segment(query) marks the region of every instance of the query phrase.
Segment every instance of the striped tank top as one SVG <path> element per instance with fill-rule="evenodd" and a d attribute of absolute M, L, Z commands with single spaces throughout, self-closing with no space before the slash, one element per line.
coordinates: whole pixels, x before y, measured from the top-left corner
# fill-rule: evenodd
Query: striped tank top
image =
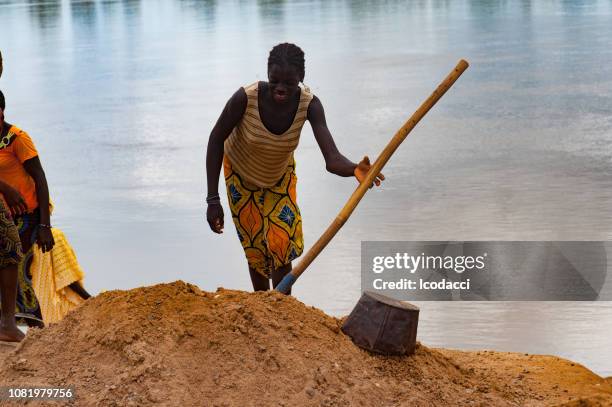
<path fill-rule="evenodd" d="M 272 187 L 282 178 L 298 144 L 301 131 L 307 116 L 308 106 L 313 97 L 307 87 L 301 88 L 299 104 L 293 122 L 287 131 L 279 135 L 270 132 L 263 123 L 259 114 L 258 97 L 258 82 L 244 87 L 248 102 L 245 112 L 241 120 L 224 143 L 224 150 L 229 159 L 232 166 L 246 181 L 260 187 Z"/>

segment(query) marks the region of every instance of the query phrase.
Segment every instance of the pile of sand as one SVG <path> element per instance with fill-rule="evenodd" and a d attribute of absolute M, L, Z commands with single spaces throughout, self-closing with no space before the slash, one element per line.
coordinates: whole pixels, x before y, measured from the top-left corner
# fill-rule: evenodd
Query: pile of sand
<path fill-rule="evenodd" d="M 477 405 L 487 406 L 548 405 L 547 400 L 565 401 L 583 396 L 587 385 L 599 391 L 588 395 L 612 401 L 612 385 L 580 366 L 571 366 L 571 373 L 586 383 L 578 390 L 565 388 L 555 382 L 556 378 L 531 380 L 528 372 L 518 373 L 519 378 L 504 377 L 503 369 L 514 374 L 508 367 L 497 369 L 505 359 L 501 353 L 482 354 L 437 350 L 419 346 L 413 357 L 385 357 L 372 355 L 356 347 L 339 329 L 340 321 L 289 297 L 273 292 L 249 293 L 219 289 L 216 293 L 203 292 L 193 285 L 177 282 L 126 291 L 106 292 L 88 301 L 58 324 L 29 332 L 25 341 L 6 357 L 0 368 L 0 382 L 4 385 L 74 386 L 78 399 L 71 405 L 134 406 L 158 405 L 179 406 L 422 406 Z M 554 358 L 541 364 L 551 365 L 568 362 Z M 521 372 L 520 359 L 513 360 L 509 364 Z"/>

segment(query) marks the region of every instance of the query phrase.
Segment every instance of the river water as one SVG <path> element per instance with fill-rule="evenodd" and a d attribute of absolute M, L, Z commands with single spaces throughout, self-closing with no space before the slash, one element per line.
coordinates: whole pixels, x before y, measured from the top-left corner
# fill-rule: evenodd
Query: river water
<path fill-rule="evenodd" d="M 346 225 L 295 286 L 296 297 L 335 315 L 348 314 L 360 294 L 360 247 L 363 240 L 603 240 L 612 239 L 612 21 L 612 4 L 608 1 L 294 1 L 27 1 L 0 0 L 0 46 L 6 63 L 0 86 L 7 96 L 7 120 L 29 131 L 38 146 L 56 206 L 53 223 L 66 232 L 87 274 L 86 285 L 93 292 L 183 279 L 210 291 L 219 286 L 250 290 L 245 261 L 229 217 L 224 235 L 210 233 L 204 219 L 204 155 L 208 135 L 226 100 L 239 86 L 266 79 L 266 55 L 277 42 L 295 42 L 306 51 L 306 82 L 324 103 L 329 127 L 342 153 L 356 161 L 365 154 L 375 157 L 394 133 L 461 57 L 469 60 L 472 66 L 415 130 L 387 164 L 383 188 L 369 192 Z M 490 302 L 486 303 L 430 302 L 421 305 L 420 338 L 426 345 L 468 349 L 482 348 L 558 355 L 576 360 L 602 375 L 612 375 L 612 303 Z M 336 214 L 355 187 L 354 180 L 330 176 L 307 124 L 297 153 L 298 195 L 309 247 Z"/>

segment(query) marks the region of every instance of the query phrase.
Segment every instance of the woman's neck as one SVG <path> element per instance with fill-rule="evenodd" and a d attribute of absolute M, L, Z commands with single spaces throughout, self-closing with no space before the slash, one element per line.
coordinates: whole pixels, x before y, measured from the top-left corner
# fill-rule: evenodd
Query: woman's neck
<path fill-rule="evenodd" d="M 0 122 L 0 137 L 4 137 L 12 126 L 11 124 L 5 121 L 1 121 L 3 122 Z"/>

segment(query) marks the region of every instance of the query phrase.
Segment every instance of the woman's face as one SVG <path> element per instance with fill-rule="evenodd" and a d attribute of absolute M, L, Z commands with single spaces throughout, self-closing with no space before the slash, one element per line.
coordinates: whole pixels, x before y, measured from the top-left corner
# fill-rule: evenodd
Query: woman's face
<path fill-rule="evenodd" d="M 268 73 L 269 88 L 274 101 L 279 104 L 283 104 L 292 99 L 299 90 L 299 83 L 301 80 L 298 70 L 292 66 L 288 66 L 272 65 L 269 70 Z"/>

